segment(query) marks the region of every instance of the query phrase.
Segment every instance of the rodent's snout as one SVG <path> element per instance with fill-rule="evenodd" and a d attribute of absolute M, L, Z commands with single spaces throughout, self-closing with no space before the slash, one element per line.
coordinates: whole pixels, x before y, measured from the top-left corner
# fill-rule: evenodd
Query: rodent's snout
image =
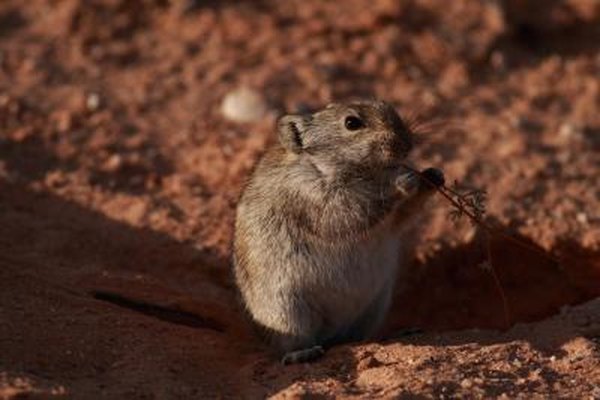
<path fill-rule="evenodd" d="M 402 126 L 400 127 L 394 127 L 391 131 L 391 140 L 394 145 L 394 150 L 400 153 L 407 154 L 411 152 L 414 146 L 413 139 L 408 131 Z"/>
<path fill-rule="evenodd" d="M 425 179 L 436 187 L 440 187 L 444 185 L 445 183 L 445 178 L 443 173 L 440 169 L 430 167 L 422 171 L 421 174 L 423 177 Z"/>
<path fill-rule="evenodd" d="M 413 148 L 413 144 L 411 138 L 404 132 L 396 130 L 389 129 L 382 132 L 378 137 L 378 139 L 382 145 L 382 148 L 385 148 L 390 154 L 394 158 L 399 158 L 403 159 L 411 152 Z"/>

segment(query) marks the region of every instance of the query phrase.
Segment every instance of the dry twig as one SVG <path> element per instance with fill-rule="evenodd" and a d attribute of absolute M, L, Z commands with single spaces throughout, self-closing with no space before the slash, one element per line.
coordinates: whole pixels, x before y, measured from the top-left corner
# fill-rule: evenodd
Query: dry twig
<path fill-rule="evenodd" d="M 490 272 L 493 278 L 496 287 L 502 300 L 506 326 L 509 327 L 511 322 L 510 312 L 506 295 L 492 262 L 491 239 L 491 235 L 498 235 L 547 258 L 558 264 L 559 260 L 543 251 L 507 233 L 503 229 L 493 226 L 484 220 L 486 209 L 487 192 L 485 190 L 475 189 L 462 190 L 456 181 L 452 188 L 443 184 L 437 185 L 423 173 L 414 169 L 410 166 L 404 165 L 405 168 L 417 174 L 440 193 L 453 207 L 450 213 L 450 218 L 455 222 L 464 217 L 468 217 L 471 223 L 480 227 L 486 231 L 486 247 L 487 259 L 483 264 L 484 269 Z"/>

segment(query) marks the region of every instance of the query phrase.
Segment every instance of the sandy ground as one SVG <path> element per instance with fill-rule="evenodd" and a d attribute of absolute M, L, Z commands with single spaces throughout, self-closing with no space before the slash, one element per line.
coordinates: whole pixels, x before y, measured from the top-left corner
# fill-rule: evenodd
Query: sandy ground
<path fill-rule="evenodd" d="M 520 397 L 600 398 L 600 4 L 595 0 L 518 1 L 432 0 L 327 2 L 311 1 L 40 0 L 0 2 L 0 398 L 131 399 L 297 397 L 473 398 Z M 487 189 L 489 218 L 538 250 L 534 251 L 497 236 L 491 237 L 492 263 L 507 300 L 508 315 L 490 270 L 485 269 L 484 234 L 466 222 L 455 225 L 448 218 L 449 206 L 441 197 L 431 204 L 430 218 L 418 246 L 406 290 L 398 293 L 384 333 L 390 334 L 404 327 L 423 327 L 424 335 L 337 347 L 315 364 L 282 367 L 255 337 L 239 306 L 230 277 L 230 245 L 235 202 L 253 165 L 273 138 L 276 115 L 322 106 L 330 101 L 365 96 L 393 101 L 402 115 L 418 116 L 422 141 L 413 158 L 418 165 L 437 167 L 461 183 Z M 218 109 L 225 94 L 240 86 L 249 86 L 265 97 L 270 112 L 259 123 L 237 124 L 225 120 Z"/>

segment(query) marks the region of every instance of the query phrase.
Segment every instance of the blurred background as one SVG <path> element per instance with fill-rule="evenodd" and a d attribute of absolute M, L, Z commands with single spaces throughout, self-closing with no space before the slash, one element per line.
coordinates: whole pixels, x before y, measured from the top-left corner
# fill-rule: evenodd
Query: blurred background
<path fill-rule="evenodd" d="M 168 230 L 180 238 L 194 236 L 202 243 L 223 252 L 230 233 L 207 230 L 193 210 L 178 202 L 199 191 L 215 202 L 216 215 L 231 220 L 231 205 L 247 172 L 272 136 L 273 118 L 281 113 L 311 110 L 334 100 L 374 96 L 394 103 L 402 114 L 419 118 L 426 143 L 415 156 L 445 169 L 448 176 L 483 186 L 501 176 L 510 182 L 493 195 L 503 203 L 497 211 L 514 212 L 504 198 L 522 199 L 532 187 L 519 189 L 515 175 L 559 174 L 571 169 L 591 173 L 593 167 L 581 151 L 598 150 L 599 122 L 600 4 L 594 0 L 459 0 L 450 2 L 435 0 L 326 1 L 92 0 L 35 0 L 27 3 L 5 0 L 0 3 L 0 147 L 1 172 L 15 182 L 37 182 L 57 191 L 75 184 L 93 192 L 150 195 L 166 209 L 132 213 L 131 222 Z M 591 220 L 581 205 L 567 211 L 571 220 Z M 517 216 L 522 222 L 542 212 L 534 206 Z M 170 191 L 182 191 L 180 199 L 164 194 Z M 176 218 L 185 215 L 187 230 Z"/>

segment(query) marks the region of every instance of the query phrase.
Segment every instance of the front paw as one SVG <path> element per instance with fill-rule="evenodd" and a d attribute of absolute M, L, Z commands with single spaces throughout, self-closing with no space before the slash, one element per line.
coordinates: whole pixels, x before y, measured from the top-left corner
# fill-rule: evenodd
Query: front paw
<path fill-rule="evenodd" d="M 443 186 L 445 183 L 445 178 L 443 173 L 441 170 L 434 168 L 427 168 L 421 172 L 411 171 L 407 171 L 396 177 L 395 186 L 398 192 L 404 197 L 410 197 L 420 193 L 428 193 L 433 192 L 434 189 Z"/>
<path fill-rule="evenodd" d="M 287 353 L 282 357 L 281 362 L 283 365 L 287 365 L 301 363 L 311 362 L 316 360 L 322 357 L 326 353 L 322 346 L 317 345 L 309 348 L 293 351 Z"/>
<path fill-rule="evenodd" d="M 420 188 L 421 184 L 421 180 L 420 176 L 416 173 L 412 171 L 407 171 L 396 177 L 395 182 L 395 186 L 397 191 L 404 197 L 409 197 L 417 194 Z"/>

